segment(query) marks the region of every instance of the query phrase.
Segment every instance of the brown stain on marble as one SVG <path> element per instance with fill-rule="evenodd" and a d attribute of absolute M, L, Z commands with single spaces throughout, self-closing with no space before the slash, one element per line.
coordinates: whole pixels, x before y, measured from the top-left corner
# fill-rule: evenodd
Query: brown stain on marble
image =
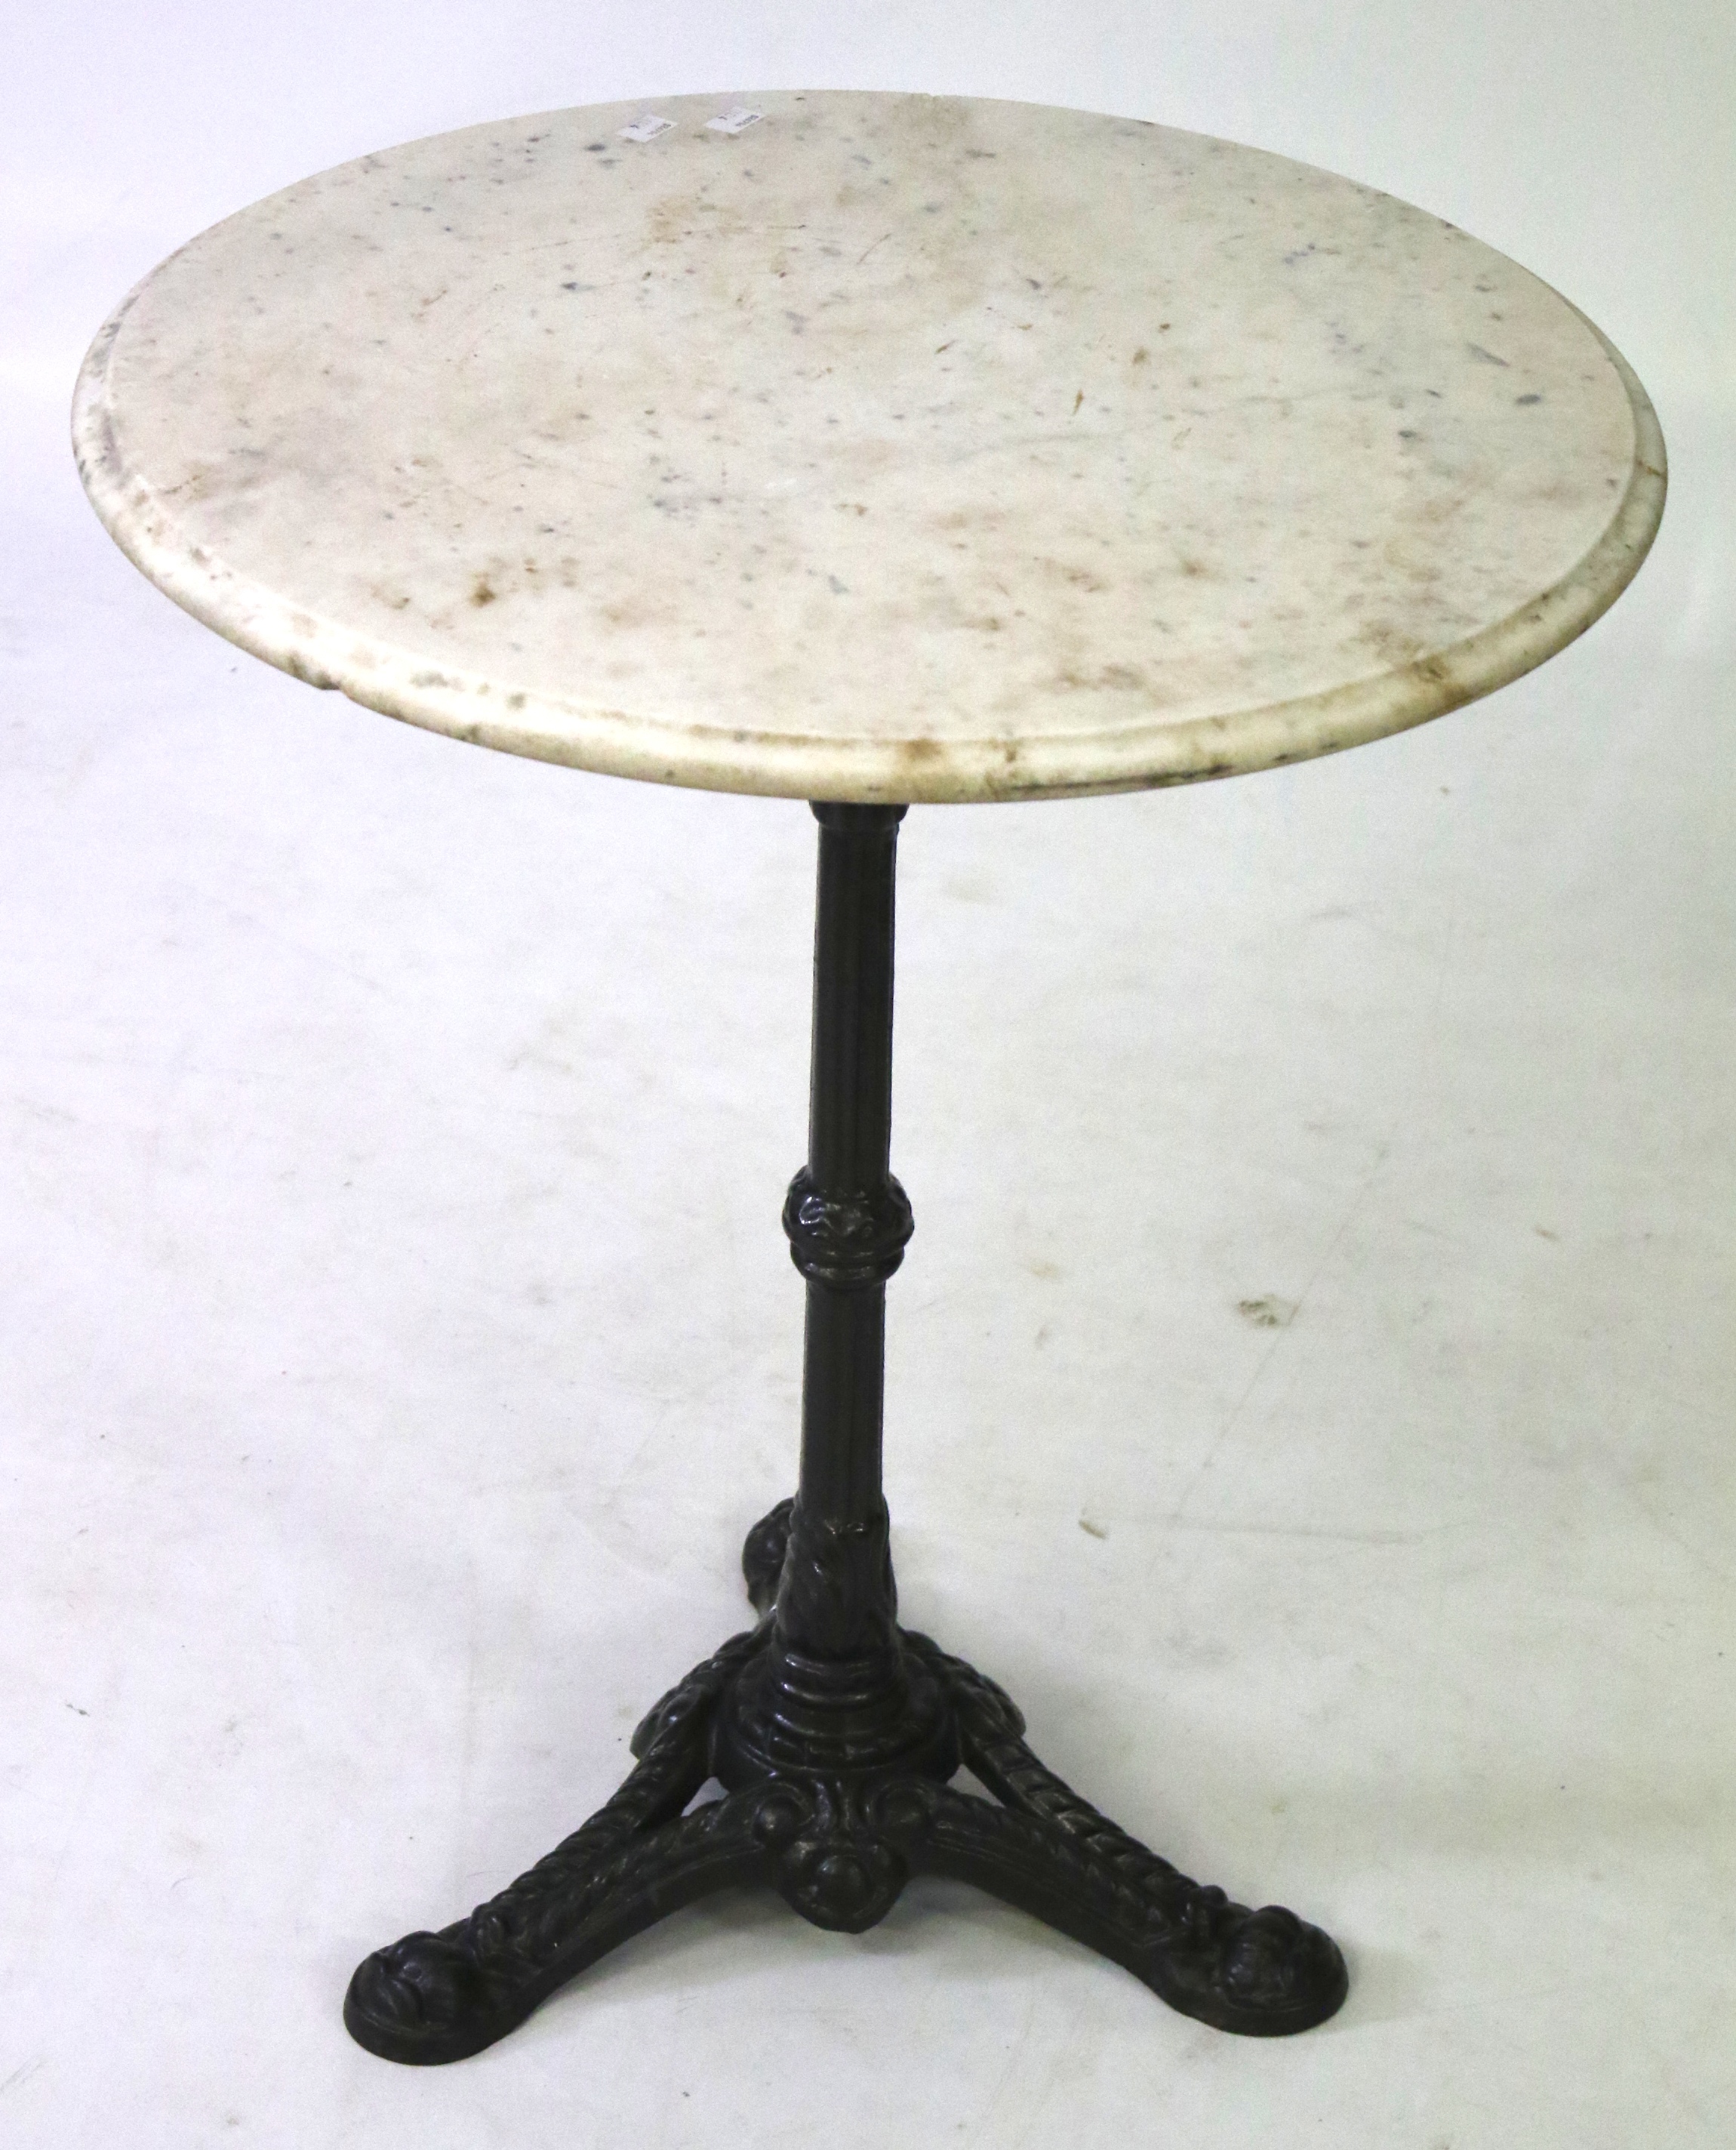
<path fill-rule="evenodd" d="M 720 240 L 737 235 L 747 228 L 747 221 L 738 209 L 726 203 L 712 202 L 702 194 L 681 194 L 654 199 L 647 207 L 645 234 L 648 245 L 674 245 L 690 237 Z"/>
<path fill-rule="evenodd" d="M 1090 569 L 1077 563 L 1049 558 L 1038 559 L 1034 563 L 1045 573 L 1089 594 L 1100 594 L 1110 588 L 1109 583 Z"/>
<path fill-rule="evenodd" d="M 1052 683 L 1055 688 L 1064 692 L 1091 692 L 1108 691 L 1150 693 L 1151 684 L 1144 673 L 1135 666 L 1111 663 L 1087 672 L 1071 666 L 1057 674 Z"/>
<path fill-rule="evenodd" d="M 1354 644 L 1366 649 L 1384 664 L 1395 669 L 1412 664 L 1421 654 L 1425 646 L 1416 637 L 1390 623 L 1374 621 L 1358 628 L 1353 638 Z"/>

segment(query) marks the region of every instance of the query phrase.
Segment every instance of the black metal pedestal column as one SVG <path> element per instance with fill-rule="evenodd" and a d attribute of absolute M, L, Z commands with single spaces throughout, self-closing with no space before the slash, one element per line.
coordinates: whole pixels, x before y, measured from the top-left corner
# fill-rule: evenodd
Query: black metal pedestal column
<path fill-rule="evenodd" d="M 914 1224 L 908 1199 L 889 1169 L 892 1063 L 896 852 L 901 807 L 822 805 L 815 810 L 820 824 L 808 1162 L 791 1183 L 782 1224 L 807 1288 L 800 1478 L 790 1557 L 775 1618 L 780 1641 L 792 1649 L 830 1656 L 883 1651 L 893 1637 L 886 1514 L 881 1486 L 886 1282 L 900 1264 Z M 840 1587 L 823 1595 L 806 1587 L 809 1561 L 831 1572 Z"/>
<path fill-rule="evenodd" d="M 816 805 L 820 830 L 815 960 L 809 1158 L 790 1188 L 782 1221 L 807 1288 L 800 1468 L 768 1647 L 734 1686 L 721 1719 L 713 1758 L 720 1779 L 733 1785 L 781 1769 L 910 1769 L 944 1779 L 957 1768 L 956 1741 L 936 1683 L 909 1663 L 899 1635 L 881 1471 L 886 1282 L 899 1265 L 913 1224 L 909 1201 L 890 1169 L 896 854 L 902 806 Z"/>
<path fill-rule="evenodd" d="M 1018 1709 L 995 1683 L 898 1623 L 881 1476 L 885 1289 L 912 1230 L 909 1204 L 889 1171 L 895 850 L 903 807 L 821 805 L 809 1160 L 790 1189 L 783 1220 L 808 1295 L 800 1488 L 749 1532 L 742 1567 L 760 1624 L 728 1642 L 659 1703 L 633 1734 L 637 1766 L 610 1800 L 553 1852 L 467 1917 L 437 1932 L 418 1931 L 365 1959 L 350 1983 L 344 2019 L 357 2041 L 384 2057 L 415 2064 L 452 2062 L 492 2043 L 598 1956 L 696 1897 L 727 1885 L 767 1884 L 814 1924 L 854 1932 L 885 1916 L 914 1872 L 966 1879 L 1121 1963 L 1178 2011 L 1224 2030 L 1264 2036 L 1300 2031 L 1335 2012 L 1347 1990 L 1344 1961 L 1329 1936 L 1278 1906 L 1253 1910 L 1191 1880 L 1081 1799 L 1031 1752 Z M 993 1797 L 961 1794 L 947 1783 L 961 1761 Z M 700 1797 L 714 1777 L 724 1796 Z"/>

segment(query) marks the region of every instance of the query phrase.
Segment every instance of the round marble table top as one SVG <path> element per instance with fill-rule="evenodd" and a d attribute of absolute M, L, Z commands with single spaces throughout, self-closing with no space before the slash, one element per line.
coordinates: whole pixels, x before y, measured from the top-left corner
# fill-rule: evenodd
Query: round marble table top
<path fill-rule="evenodd" d="M 100 332 L 79 381 L 74 430 L 83 480 L 111 533 L 149 578 L 243 649 L 383 712 L 492 747 L 637 778 L 729 790 L 864 801 L 996 799 L 1131 788 L 1251 770 L 1344 747 L 1413 724 L 1491 690 L 1547 658 L 1596 619 L 1637 570 L 1663 512 L 1664 447 L 1644 391 L 1599 331 L 1527 271 L 1437 219 L 1352 182 L 1261 152 L 1149 124 L 1028 105 L 897 94 L 775 93 L 556 112 L 418 141 L 309 179 L 214 227 L 156 270 Z"/>

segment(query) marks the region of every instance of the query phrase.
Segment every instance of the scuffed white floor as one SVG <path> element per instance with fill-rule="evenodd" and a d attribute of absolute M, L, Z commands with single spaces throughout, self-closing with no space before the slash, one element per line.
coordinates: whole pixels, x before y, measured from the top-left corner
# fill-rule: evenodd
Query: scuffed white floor
<path fill-rule="evenodd" d="M 454 1917 L 550 1845 L 613 1788 L 638 1711 L 744 1618 L 739 1540 L 792 1477 L 802 1296 L 776 1221 L 804 1138 L 813 826 L 801 806 L 642 789 L 479 754 L 318 696 L 231 652 L 149 590 L 87 517 L 48 406 L 8 465 L 0 909 L 0 1360 L 3 1364 L 6 1927 L 0 1941 L 0 2137 L 41 2146 L 683 2145 L 1375 2145 L 1402 2150 L 1725 2150 L 1736 2134 L 1735 1044 L 1728 665 L 1682 625 L 1727 441 L 1673 431 L 1678 497 L 1646 575 L 1590 638 L 1487 704 L 1334 761 L 1191 791 L 1064 805 L 913 811 L 904 830 L 896 1150 L 919 1228 L 891 1296 L 888 1473 L 905 1613 L 1013 1688 L 1050 1763 L 1188 1870 L 1328 1923 L 1353 1966 L 1344 2014 L 1296 2041 L 1234 2041 L 1174 2018 L 1124 1973 L 964 1889 L 922 1883 L 867 1937 L 818 1935 L 767 1898 L 716 1899 L 622 1950 L 491 2053 L 449 2071 L 396 2070 L 350 2045 L 337 2007 L 355 1959 L 407 1928 Z"/>

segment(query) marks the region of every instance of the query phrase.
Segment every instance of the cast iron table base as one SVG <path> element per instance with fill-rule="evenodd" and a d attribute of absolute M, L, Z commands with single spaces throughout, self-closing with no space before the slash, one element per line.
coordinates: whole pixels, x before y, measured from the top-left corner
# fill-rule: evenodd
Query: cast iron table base
<path fill-rule="evenodd" d="M 742 1565 L 760 1624 L 725 1643 L 659 1703 L 633 1736 L 637 1766 L 613 1797 L 573 1835 L 500 1894 L 440 1933 L 417 1932 L 366 1958 L 351 1981 L 344 2020 L 358 2042 L 387 2059 L 425 2065 L 467 2057 L 509 2032 L 550 1994 L 608 1951 L 687 1903 L 729 1884 L 764 1882 L 819 1927 L 860 1932 L 886 1916 L 911 1874 L 927 1872 L 971 1881 L 1121 1963 L 1175 2009 L 1224 2031 L 1277 2036 L 1310 2028 L 1340 2007 L 1348 1985 L 1342 1956 L 1328 1936 L 1278 1906 L 1253 1910 L 1191 1880 L 1077 1797 L 1025 1744 L 1022 1715 L 997 1684 L 897 1622 L 881 1464 L 885 1289 L 912 1230 L 910 1205 L 890 1170 L 893 896 L 899 807 L 815 805 L 820 830 L 809 1163 L 792 1184 L 783 1220 L 808 1290 L 800 1488 L 749 1534 Z M 992 1801 L 948 1788 L 962 1764 L 994 1795 Z M 692 1804 L 714 1779 L 724 1795 Z"/>

